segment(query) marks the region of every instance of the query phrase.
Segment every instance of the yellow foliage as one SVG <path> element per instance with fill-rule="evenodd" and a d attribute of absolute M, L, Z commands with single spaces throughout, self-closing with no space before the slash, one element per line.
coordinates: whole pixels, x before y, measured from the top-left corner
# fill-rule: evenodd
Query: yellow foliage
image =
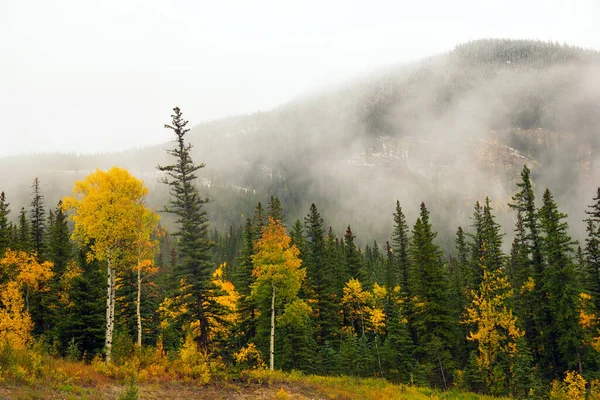
<path fill-rule="evenodd" d="M 463 323 L 473 325 L 475 329 L 467 336 L 467 340 L 478 342 L 478 363 L 485 373 L 484 378 L 488 387 L 492 386 L 494 377 L 493 367 L 498 354 L 505 353 L 512 357 L 516 351 L 516 340 L 525 334 L 517 327 L 517 319 L 506 305 L 506 300 L 511 297 L 513 292 L 507 278 L 500 270 L 488 271 L 485 265 L 482 265 L 483 273 L 483 279 L 477 291 L 471 291 L 472 302 L 467 308 L 467 313 Z"/>
<path fill-rule="evenodd" d="M 520 293 L 521 295 L 525 294 L 534 290 L 535 286 L 535 282 L 533 278 L 532 277 L 528 277 L 528 281 L 524 282 L 520 289 Z"/>
<path fill-rule="evenodd" d="M 388 294 L 385 288 L 375 283 L 371 292 L 363 290 L 362 285 L 358 279 L 350 279 L 346 284 L 343 290 L 342 304 L 347 312 L 347 316 L 358 323 L 365 331 L 370 331 L 380 334 L 384 334 L 385 325 L 384 302 Z"/>
<path fill-rule="evenodd" d="M 278 400 L 286 400 L 291 399 L 291 394 L 286 391 L 282 386 L 277 392 L 276 391 L 275 398 Z"/>
<path fill-rule="evenodd" d="M 306 269 L 301 267 L 302 262 L 299 256 L 299 251 L 295 245 L 290 246 L 291 239 L 287 234 L 285 228 L 281 223 L 269 217 L 269 224 L 263 228 L 261 237 L 255 245 L 256 254 L 252 256 L 254 268 L 252 273 L 256 280 L 252 287 L 252 296 L 260 298 L 270 298 L 274 289 L 277 294 L 276 299 L 293 299 L 297 294 L 306 275 Z"/>
<path fill-rule="evenodd" d="M 40 284 L 50 279 L 53 275 L 53 263 L 49 262 L 38 263 L 35 253 L 29 254 L 22 251 L 13 251 L 8 249 L 0 261 L 0 275 L 7 277 L 7 281 L 0 286 L 0 341 L 18 349 L 24 349 L 31 341 L 31 333 L 33 325 L 24 300 L 24 292 L 40 291 Z"/>
<path fill-rule="evenodd" d="M 65 307 L 72 307 L 73 305 L 69 297 L 69 294 L 71 290 L 73 280 L 81 275 L 81 269 L 79 265 L 73 261 L 70 261 L 67 265 L 65 270 L 59 280 L 59 284 L 60 290 L 58 296 L 60 303 Z"/>
<path fill-rule="evenodd" d="M 564 380 L 562 382 L 557 380 L 552 381 L 551 386 L 550 399 L 555 400 L 582 400 L 586 398 L 586 382 L 584 378 L 575 371 L 566 371 Z"/>
<path fill-rule="evenodd" d="M 199 349 L 195 341 L 194 335 L 190 332 L 188 332 L 184 343 L 179 351 L 179 356 L 180 362 L 178 371 L 184 380 L 185 381 L 193 379 L 197 383 L 202 385 L 210 383 L 211 375 L 209 357 L 206 352 Z"/>
<path fill-rule="evenodd" d="M 234 354 L 234 358 L 237 364 L 243 365 L 247 369 L 265 369 L 266 365 L 264 362 L 260 353 L 256 348 L 254 343 L 250 343 L 245 347 L 241 348 L 238 352 Z"/>
<path fill-rule="evenodd" d="M 33 328 L 33 323 L 28 312 L 26 312 L 22 294 L 18 282 L 11 281 L 0 287 L 0 321 L 0 343 L 9 343 L 13 348 L 22 349 L 26 348 L 32 342 L 31 332 Z"/>
<path fill-rule="evenodd" d="M 64 211 L 71 210 L 75 211 L 68 217 L 75 223 L 73 238 L 91 246 L 91 251 L 87 256 L 92 259 L 106 260 L 109 251 L 118 249 L 125 251 L 132 248 L 138 239 L 139 226 L 148 212 L 143 203 L 143 199 L 148 192 L 142 181 L 137 179 L 126 170 L 114 167 L 107 171 L 97 170 L 87 176 L 85 180 L 76 182 L 72 197 L 64 197 L 62 205 Z"/>

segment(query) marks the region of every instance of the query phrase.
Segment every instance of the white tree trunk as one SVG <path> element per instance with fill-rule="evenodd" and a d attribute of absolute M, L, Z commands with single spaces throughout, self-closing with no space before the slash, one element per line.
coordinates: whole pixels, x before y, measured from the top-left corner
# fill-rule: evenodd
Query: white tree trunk
<path fill-rule="evenodd" d="M 137 282 L 137 302 L 136 306 L 137 318 L 137 344 L 141 349 L 142 343 L 142 331 L 141 308 L 141 277 L 140 258 L 138 254 Z"/>
<path fill-rule="evenodd" d="M 270 370 L 273 371 L 274 369 L 274 352 L 275 330 L 275 290 L 274 283 L 272 283 L 272 291 L 271 314 L 271 326 L 270 349 Z"/>
<path fill-rule="evenodd" d="M 114 299 L 115 293 L 115 272 L 111 264 L 110 251 L 109 249 L 107 256 L 107 296 L 106 319 L 105 351 L 107 364 L 111 362 L 112 339 L 114 327 L 114 315 L 115 303 Z"/>

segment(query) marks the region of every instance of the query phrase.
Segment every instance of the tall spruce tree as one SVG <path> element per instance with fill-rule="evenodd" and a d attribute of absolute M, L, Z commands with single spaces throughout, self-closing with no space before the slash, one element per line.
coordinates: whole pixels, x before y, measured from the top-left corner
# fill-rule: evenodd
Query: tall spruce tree
<path fill-rule="evenodd" d="M 585 290 L 591 295 L 595 310 L 597 316 L 600 314 L 600 188 L 598 188 L 597 197 L 592 199 L 596 202 L 587 208 L 586 212 L 589 218 L 585 219 L 587 236 L 585 240 L 584 254 L 585 258 Z"/>
<path fill-rule="evenodd" d="M 408 253 L 409 237 L 408 239 L 409 228 L 404 214 L 399 202 L 397 200 L 395 211 L 393 215 L 394 219 L 394 228 L 392 234 L 392 248 L 394 256 L 396 270 L 395 279 L 400 285 L 402 293 L 407 297 L 411 297 L 408 291 L 409 287 L 408 282 L 408 272 L 409 268 Z"/>
<path fill-rule="evenodd" d="M 39 180 L 36 176 L 32 185 L 32 200 L 30 204 L 31 208 L 30 218 L 31 230 L 31 236 L 33 249 L 37 254 L 39 259 L 44 259 L 45 255 L 45 244 L 46 224 L 44 204 L 44 197 L 41 193 Z"/>
<path fill-rule="evenodd" d="M 306 235 L 306 254 L 303 259 L 307 277 L 306 284 L 314 303 L 313 307 L 315 316 L 316 337 L 317 343 L 321 345 L 327 340 L 331 341 L 335 338 L 338 327 L 338 322 L 339 309 L 336 303 L 335 288 L 335 274 L 331 264 L 327 262 L 326 254 L 325 231 L 322 218 L 315 204 L 312 203 L 308 214 L 304 219 Z"/>
<path fill-rule="evenodd" d="M 533 283 L 526 289 L 521 286 L 515 286 L 515 293 L 519 293 L 515 307 L 516 311 L 525 331 L 525 336 L 532 350 L 535 363 L 539 363 L 543 349 L 543 345 L 540 334 L 545 324 L 544 319 L 548 317 L 547 300 L 543 287 L 544 263 L 542 251 L 542 239 L 539 232 L 539 219 L 535 203 L 535 197 L 530 176 L 532 171 L 525 165 L 521 173 L 521 182 L 516 183 L 519 190 L 512 198 L 512 203 L 509 203 L 509 207 L 517 211 L 519 218 L 517 222 L 517 237 L 520 243 L 512 242 L 516 245 L 511 252 L 512 258 L 511 263 L 512 275 L 525 283 Z"/>
<path fill-rule="evenodd" d="M 161 181 L 168 186 L 171 197 L 169 205 L 164 208 L 166 212 L 174 214 L 177 218 L 175 222 L 179 226 L 178 237 L 179 262 L 174 269 L 174 278 L 178 281 L 183 280 L 186 284 L 180 288 L 180 295 L 187 303 L 185 317 L 188 321 L 196 320 L 200 322 L 200 334 L 196 339 L 197 345 L 207 348 L 209 340 L 209 333 L 212 328 L 211 323 L 211 316 L 218 318 L 220 307 L 214 298 L 208 295 L 214 288 L 210 278 L 214 268 L 211 262 L 210 250 L 212 245 L 207 233 L 208 221 L 207 214 L 203 207 L 209 200 L 201 197 L 195 184 L 197 177 L 196 172 L 206 164 L 195 164 L 192 160 L 190 153 L 193 146 L 185 141 L 188 121 L 184 120 L 180 109 L 176 106 L 173 110 L 171 125 L 166 124 L 165 128 L 170 129 L 175 135 L 175 147 L 167 152 L 176 159 L 172 165 L 158 166 L 158 170 L 168 175 Z"/>
<path fill-rule="evenodd" d="M 18 224 L 15 231 L 16 235 L 15 240 L 15 245 L 16 249 L 28 252 L 32 250 L 31 229 L 25 208 L 22 206 L 18 219 Z"/>
<path fill-rule="evenodd" d="M 0 192 L 0 257 L 2 257 L 6 249 L 10 247 L 12 239 L 12 225 L 7 217 L 10 213 L 10 203 L 7 202 L 6 197 L 4 192 Z"/>
<path fill-rule="evenodd" d="M 434 386 L 441 387 L 446 387 L 450 384 L 454 366 L 451 351 L 457 343 L 457 322 L 454 320 L 449 302 L 448 280 L 445 274 L 441 250 L 434 242 L 437 235 L 432 229 L 429 219 L 429 212 L 424 203 L 420 205 L 420 216 L 417 220 L 413 229 L 409 247 L 410 268 L 409 273 L 409 288 L 411 295 L 411 323 L 416 335 L 416 354 L 420 364 L 424 367 L 429 383 Z"/>
<path fill-rule="evenodd" d="M 255 241 L 255 237 L 251 220 L 248 218 L 244 226 L 243 237 L 243 243 L 240 256 L 240 264 L 239 273 L 236 287 L 240 296 L 240 301 L 239 312 L 241 319 L 239 329 L 240 342 L 238 347 L 243 347 L 244 345 L 253 341 L 256 334 L 256 306 L 255 301 L 251 296 L 251 287 L 254 282 L 252 257 L 255 253 L 254 247 Z"/>
<path fill-rule="evenodd" d="M 574 252 L 573 247 L 574 243 L 568 233 L 567 215 L 560 212 L 550 192 L 547 188 L 543 196 L 543 205 L 539 211 L 540 226 L 543 237 L 543 253 L 546 266 L 543 277 L 543 289 L 548 301 L 547 307 L 548 313 L 543 330 L 544 349 L 546 370 L 551 370 L 555 378 L 561 378 L 567 370 L 576 369 L 583 373 L 581 360 L 583 337 L 578 318 L 579 314 L 578 306 L 579 290 L 572 256 Z"/>
<path fill-rule="evenodd" d="M 365 276 L 363 268 L 361 256 L 354 242 L 355 237 L 349 224 L 344 235 L 344 239 L 343 250 L 346 274 L 346 282 L 352 278 L 362 281 L 364 280 Z"/>
<path fill-rule="evenodd" d="M 278 197 L 271 196 L 269 201 L 268 208 L 268 214 L 267 216 L 272 218 L 277 221 L 280 221 L 285 228 L 285 214 L 282 207 L 281 203 Z"/>

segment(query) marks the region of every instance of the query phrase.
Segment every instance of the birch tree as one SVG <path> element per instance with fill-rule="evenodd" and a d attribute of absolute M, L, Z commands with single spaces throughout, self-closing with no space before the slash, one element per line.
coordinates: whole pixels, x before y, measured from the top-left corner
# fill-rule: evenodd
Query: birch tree
<path fill-rule="evenodd" d="M 264 304 L 270 297 L 271 326 L 270 339 L 270 369 L 274 370 L 275 317 L 276 305 L 291 301 L 296 297 L 306 273 L 305 269 L 301 267 L 301 261 L 298 256 L 299 252 L 295 245 L 290 246 L 291 239 L 287 234 L 281 222 L 269 217 L 269 224 L 263 228 L 261 238 L 256 244 L 256 254 L 252 257 L 254 265 L 253 275 L 257 278 L 252 287 L 252 295 L 259 303 Z"/>
<path fill-rule="evenodd" d="M 76 182 L 72 197 L 64 197 L 63 202 L 63 210 L 71 210 L 70 218 L 74 223 L 73 238 L 78 241 L 80 245 L 89 246 L 90 250 L 87 257 L 106 263 L 107 283 L 106 313 L 105 354 L 107 363 L 111 363 L 111 354 L 115 315 L 115 284 L 117 264 L 124 259 L 135 245 L 138 235 L 138 221 L 142 220 L 146 210 L 142 202 L 148 191 L 141 180 L 134 177 L 126 170 L 114 167 L 107 171 L 97 170 L 87 176 L 85 180 Z"/>

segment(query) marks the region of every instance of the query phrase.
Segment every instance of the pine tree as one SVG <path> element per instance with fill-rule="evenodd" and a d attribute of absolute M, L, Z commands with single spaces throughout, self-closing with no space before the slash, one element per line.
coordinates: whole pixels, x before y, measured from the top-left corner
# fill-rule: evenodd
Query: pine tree
<path fill-rule="evenodd" d="M 294 224 L 290 233 L 291 240 L 291 244 L 296 246 L 300 252 L 299 256 L 304 263 L 307 256 L 307 245 L 304 232 L 304 226 L 300 219 L 296 219 Z"/>
<path fill-rule="evenodd" d="M 316 337 L 317 343 L 321 345 L 326 341 L 334 341 L 339 322 L 338 319 L 339 311 L 336 301 L 334 288 L 335 284 L 334 280 L 335 276 L 331 263 L 328 263 L 326 257 L 325 231 L 323 225 L 323 220 L 314 203 L 310 207 L 309 214 L 305 217 L 306 243 L 306 253 L 303 259 L 306 270 L 307 279 L 306 284 L 308 290 L 314 303 Z"/>
<path fill-rule="evenodd" d="M 268 214 L 267 216 L 272 218 L 277 221 L 280 221 L 285 228 L 285 215 L 283 211 L 281 203 L 278 197 L 271 196 L 269 201 L 268 208 Z"/>
<path fill-rule="evenodd" d="M 8 215 L 10 214 L 10 203 L 7 202 L 6 197 L 4 192 L 0 192 L 0 258 L 4 254 L 5 250 L 9 248 L 11 244 L 12 238 L 12 225 L 8 219 Z"/>
<path fill-rule="evenodd" d="M 252 225 L 254 234 L 254 240 L 255 242 L 259 240 L 262 234 L 262 230 L 265 225 L 265 219 L 264 210 L 260 201 L 255 208 L 255 213 L 252 221 Z"/>
<path fill-rule="evenodd" d="M 450 381 L 453 368 L 450 350 L 457 344 L 457 329 L 456 322 L 452 317 L 452 311 L 449 305 L 449 285 L 444 272 L 441 250 L 434 242 L 437 233 L 433 231 L 429 219 L 429 212 L 424 203 L 421 203 L 420 215 L 414 226 L 409 246 L 409 258 L 410 262 L 409 277 L 409 289 L 412 296 L 410 300 L 412 313 L 410 322 L 416 336 L 416 355 L 427 373 L 430 385 L 447 387 Z"/>
<path fill-rule="evenodd" d="M 490 198 L 486 197 L 483 209 L 482 230 L 482 237 L 485 244 L 485 257 L 487 266 L 490 270 L 503 268 L 505 261 L 505 256 L 502 250 L 503 236 L 504 236 L 501 232 L 501 227 L 495 220 L 492 210 Z"/>
<path fill-rule="evenodd" d="M 255 253 L 254 248 L 255 241 L 253 228 L 251 220 L 248 218 L 244 226 L 243 239 L 243 244 L 240 256 L 240 266 L 236 285 L 240 298 L 239 312 L 241 319 L 239 329 L 241 337 L 240 348 L 245 344 L 253 342 L 256 332 L 256 307 L 254 299 L 251 296 L 251 287 L 255 280 L 252 273 L 254 266 L 253 267 L 252 257 Z"/>
<path fill-rule="evenodd" d="M 584 250 L 585 260 L 585 288 L 588 294 L 590 294 L 595 305 L 595 309 L 596 315 L 600 315 L 600 188 L 598 188 L 598 196 L 592 199 L 596 201 L 594 205 L 588 206 L 589 210 L 585 210 L 589 217 L 585 220 L 587 236 L 585 240 L 585 246 Z"/>
<path fill-rule="evenodd" d="M 176 159 L 174 164 L 163 166 L 158 166 L 158 170 L 168 175 L 161 181 L 169 186 L 171 198 L 169 206 L 164 207 L 166 212 L 174 214 L 177 218 L 175 222 L 179 226 L 178 238 L 179 262 L 173 271 L 175 280 L 185 282 L 179 293 L 180 297 L 186 304 L 187 313 L 186 317 L 187 321 L 199 321 L 200 327 L 200 333 L 196 340 L 197 344 L 205 348 L 208 347 L 211 316 L 218 317 L 219 307 L 215 300 L 207 295 L 214 288 L 211 282 L 211 277 L 214 267 L 211 262 L 210 251 L 212 244 L 208 237 L 208 218 L 203 206 L 208 202 L 208 198 L 201 198 L 195 185 L 197 177 L 196 172 L 206 164 L 194 164 L 190 154 L 193 145 L 185 141 L 188 121 L 184 120 L 180 109 L 176 106 L 173 110 L 171 125 L 165 125 L 165 128 L 172 130 L 175 135 L 175 148 L 166 152 Z"/>
<path fill-rule="evenodd" d="M 38 178 L 36 177 L 32 185 L 33 193 L 32 192 L 33 197 L 30 204 L 31 208 L 30 220 L 31 230 L 31 234 L 33 249 L 41 260 L 45 258 L 45 244 L 46 224 L 44 204 L 44 196 L 41 194 L 39 182 Z"/>
<path fill-rule="evenodd" d="M 73 247 L 70 238 L 70 234 L 68 224 L 68 219 L 62 208 L 62 201 L 59 201 L 55 210 L 50 212 L 53 218 L 49 220 L 48 227 L 47 243 L 46 246 L 48 259 L 54 263 L 54 270 L 56 274 L 61 275 L 64 271 L 69 260 L 71 260 L 73 253 Z"/>
<path fill-rule="evenodd" d="M 105 321 L 104 276 L 98 261 L 88 261 L 87 256 L 90 248 L 82 248 L 78 253 L 78 262 L 81 267 L 81 273 L 73 278 L 71 287 L 68 293 L 69 303 L 62 308 L 56 329 L 63 354 L 67 352 L 69 342 L 76 346 L 80 354 L 85 354 L 87 359 L 91 360 L 95 355 L 100 353 L 105 344 Z"/>
<path fill-rule="evenodd" d="M 343 257 L 340 244 L 332 228 L 329 227 L 325 240 L 325 247 L 326 261 L 330 269 L 334 271 L 333 275 L 334 277 L 334 285 L 336 296 L 337 298 L 341 298 L 343 292 L 343 288 L 346 282 L 346 277 L 347 275 L 344 266 Z"/>
<path fill-rule="evenodd" d="M 383 347 L 383 362 L 386 373 L 386 378 L 402 383 L 411 383 L 411 379 L 413 375 L 415 367 L 413 357 L 414 347 L 410 333 L 408 322 L 402 314 L 402 300 L 399 293 L 392 292 L 391 296 L 391 301 L 390 314 L 387 321 L 387 335 Z"/>
<path fill-rule="evenodd" d="M 16 229 L 15 245 L 16 249 L 21 250 L 28 252 L 32 250 L 31 230 L 26 211 L 24 207 L 22 207 L 19 215 L 17 228 Z"/>
<path fill-rule="evenodd" d="M 277 345 L 279 349 L 277 352 L 278 364 L 285 371 L 296 370 L 306 373 L 312 373 L 316 372 L 316 352 L 317 346 L 313 336 L 313 329 L 311 321 L 311 315 L 312 311 L 310 306 L 302 300 L 298 299 L 286 305 L 284 313 L 277 320 L 278 337 L 280 338 Z"/>
<path fill-rule="evenodd" d="M 515 307 L 519 319 L 522 323 L 528 343 L 532 349 L 535 362 L 539 363 L 543 346 L 540 333 L 546 323 L 544 319 L 549 315 L 546 305 L 547 300 L 543 288 L 544 263 L 542 251 L 542 241 L 539 231 L 539 219 L 535 204 L 535 197 L 528 167 L 524 166 L 521 175 L 521 182 L 517 183 L 519 190 L 512 198 L 513 203 L 509 203 L 509 207 L 516 210 L 518 214 L 517 229 L 517 234 L 511 254 L 511 266 L 513 279 L 529 287 L 515 286 L 515 292 L 519 292 Z"/>
<path fill-rule="evenodd" d="M 574 243 L 568 234 L 567 215 L 560 212 L 549 190 L 547 188 L 543 196 L 543 205 L 539 211 L 540 225 L 543 236 L 543 253 L 546 266 L 543 277 L 543 289 L 548 300 L 547 307 L 548 313 L 543 330 L 545 365 L 553 371 L 554 377 L 559 378 L 569 369 L 577 368 L 582 373 L 581 353 L 583 337 L 578 318 L 578 300 L 579 290 L 572 257 Z"/>
<path fill-rule="evenodd" d="M 394 229 L 392 233 L 392 246 L 396 268 L 396 280 L 400 285 L 403 294 L 408 298 L 410 298 L 408 280 L 409 280 L 408 273 L 409 269 L 408 250 L 409 241 L 408 236 L 409 228 L 407 224 L 406 219 L 399 202 L 397 200 L 395 211 L 393 215 L 394 219 Z"/>
<path fill-rule="evenodd" d="M 349 224 L 344 235 L 344 242 L 343 249 L 346 274 L 346 281 L 353 278 L 355 279 L 364 280 L 365 276 L 362 263 L 361 256 L 354 242 L 355 237 Z"/>
<path fill-rule="evenodd" d="M 469 261 L 469 266 L 468 273 L 466 276 L 466 288 L 467 292 L 477 289 L 483 277 L 480 265 L 480 260 L 483 255 L 481 252 L 484 247 L 483 226 L 483 208 L 478 200 L 475 204 L 473 214 L 471 218 L 472 222 L 473 233 L 467 234 L 471 239 L 470 244 L 471 253 Z"/>

